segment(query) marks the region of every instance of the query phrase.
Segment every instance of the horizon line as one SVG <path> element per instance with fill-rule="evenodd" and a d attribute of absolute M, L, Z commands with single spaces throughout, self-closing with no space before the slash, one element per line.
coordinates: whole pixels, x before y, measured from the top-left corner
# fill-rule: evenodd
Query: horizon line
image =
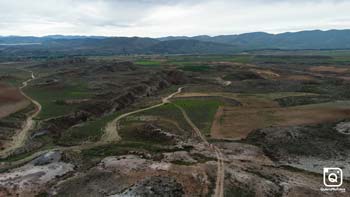
<path fill-rule="evenodd" d="M 169 35 L 158 37 L 138 36 L 137 35 L 133 36 L 120 36 L 100 35 L 93 35 L 73 34 L 51 34 L 39 36 L 31 35 L 17 35 L 13 34 L 9 35 L 0 35 L 0 39 L 2 37 L 31 37 L 40 38 L 58 36 L 68 37 L 70 36 L 75 37 L 73 36 L 80 37 L 96 37 L 113 38 L 117 37 L 126 38 L 151 38 L 155 39 L 171 37 L 193 37 L 206 36 L 210 37 L 225 36 L 229 36 L 240 35 L 256 33 L 263 33 L 273 35 L 277 35 L 291 33 L 309 32 L 316 31 L 326 32 L 331 31 L 345 31 L 349 30 L 350 32 L 350 28 L 348 29 L 329 29 L 325 30 L 319 29 L 308 29 L 306 30 L 288 31 L 278 33 L 274 33 L 266 31 L 254 31 L 242 33 L 223 34 L 211 35 L 206 34 L 190 35 Z"/>

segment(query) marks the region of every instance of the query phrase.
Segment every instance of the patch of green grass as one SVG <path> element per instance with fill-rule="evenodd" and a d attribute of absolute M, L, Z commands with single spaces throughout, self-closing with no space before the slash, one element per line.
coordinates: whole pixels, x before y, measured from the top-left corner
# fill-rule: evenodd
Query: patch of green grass
<path fill-rule="evenodd" d="M 155 143 L 143 142 L 127 141 L 123 140 L 119 142 L 114 144 L 110 144 L 83 150 L 82 152 L 83 156 L 88 157 L 102 157 L 120 155 L 126 154 L 130 151 L 147 151 L 155 153 L 164 152 L 173 152 L 187 149 L 185 148 L 179 148 L 163 146 Z"/>
<path fill-rule="evenodd" d="M 226 188 L 224 192 L 225 194 L 225 196 L 230 197 L 252 197 L 256 196 L 254 191 L 252 190 L 248 190 L 247 188 L 245 189 L 238 187 L 228 187 L 230 188 Z"/>
<path fill-rule="evenodd" d="M 12 86 L 17 87 L 21 86 L 24 81 L 28 80 L 31 76 L 32 75 L 28 72 L 22 70 L 16 69 L 14 65 L 10 66 L 12 67 L 6 66 L 0 66 L 0 80 L 2 77 L 2 81 L 1 79 L 0 82 L 3 82 Z"/>
<path fill-rule="evenodd" d="M 138 114 L 137 115 L 143 116 L 141 115 L 148 116 L 155 116 L 164 118 L 176 121 L 179 125 L 182 128 L 190 131 L 191 129 L 184 118 L 180 110 L 174 105 L 170 103 L 160 106 L 160 107 L 145 111 Z"/>
<path fill-rule="evenodd" d="M 272 92 L 274 93 L 257 94 L 243 94 L 246 95 L 253 95 L 258 98 L 263 98 L 271 100 L 273 100 L 288 97 L 295 97 L 312 96 L 318 96 L 317 94 L 305 92 Z"/>
<path fill-rule="evenodd" d="M 150 67 L 158 67 L 162 64 L 161 63 L 160 61 L 150 60 L 141 60 L 134 62 L 139 65 Z"/>
<path fill-rule="evenodd" d="M 45 119 L 54 117 L 67 114 L 75 110 L 79 106 L 78 104 L 72 105 L 61 105 L 55 101 L 59 100 L 72 99 L 81 99 L 88 98 L 92 97 L 92 93 L 88 91 L 87 86 L 83 84 L 77 84 L 73 85 L 65 85 L 59 88 L 30 86 L 24 89 L 24 92 L 29 95 L 33 99 L 38 101 L 42 106 L 42 110 L 36 119 Z"/>
<path fill-rule="evenodd" d="M 182 64 L 191 63 L 209 62 L 220 61 L 237 62 L 244 63 L 248 63 L 251 61 L 252 57 L 251 55 L 196 55 L 190 56 L 187 55 L 183 56 L 175 56 L 169 57 L 169 63 L 173 64 L 182 63 Z"/>
<path fill-rule="evenodd" d="M 58 142 L 60 144 L 68 145 L 72 145 L 79 144 L 85 141 L 97 141 L 102 136 L 103 132 L 103 130 L 108 122 L 112 121 L 115 118 L 120 115 L 120 112 L 118 112 L 98 119 L 89 121 L 85 123 L 80 126 L 73 127 L 64 132 Z"/>
<path fill-rule="evenodd" d="M 185 71 L 198 72 L 202 72 L 210 70 L 211 67 L 206 65 L 187 65 L 185 66 L 180 67 L 178 68 Z"/>
<path fill-rule="evenodd" d="M 34 153 L 32 152 L 27 152 L 25 153 L 24 153 L 16 155 L 10 155 L 9 157 L 3 158 L 0 159 L 0 162 L 12 162 L 20 160 L 25 158 L 31 155 L 32 154 Z"/>
<path fill-rule="evenodd" d="M 179 99 L 174 101 L 174 105 L 175 104 L 183 108 L 196 126 L 205 134 L 210 134 L 211 125 L 216 112 L 219 106 L 224 104 L 222 102 L 218 100 L 208 99 Z"/>
<path fill-rule="evenodd" d="M 19 160 L 24 159 L 30 156 L 36 152 L 52 149 L 54 146 L 54 144 L 52 142 L 52 138 L 51 138 L 48 136 L 41 136 L 33 139 L 37 141 L 37 142 L 42 144 L 42 146 L 40 148 L 33 150 L 25 152 L 18 154 L 14 154 L 9 156 L 5 158 L 0 158 L 0 162 L 14 162 Z"/>

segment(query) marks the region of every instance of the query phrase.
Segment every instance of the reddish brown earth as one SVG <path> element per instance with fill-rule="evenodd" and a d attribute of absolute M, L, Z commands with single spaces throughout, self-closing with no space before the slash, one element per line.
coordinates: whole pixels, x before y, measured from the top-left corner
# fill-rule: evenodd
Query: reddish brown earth
<path fill-rule="evenodd" d="M 5 84 L 1 83 L 0 84 L 0 118 L 6 117 L 7 116 L 18 111 L 27 107 L 30 103 L 27 99 L 23 96 L 18 88 L 11 87 Z"/>

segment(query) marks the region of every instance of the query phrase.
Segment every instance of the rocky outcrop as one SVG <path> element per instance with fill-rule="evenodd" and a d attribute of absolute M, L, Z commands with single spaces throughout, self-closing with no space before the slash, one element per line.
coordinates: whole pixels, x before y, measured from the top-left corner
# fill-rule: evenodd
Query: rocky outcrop
<path fill-rule="evenodd" d="M 116 92 L 109 92 L 105 94 L 96 96 L 95 98 L 88 100 L 84 100 L 79 109 L 74 113 L 59 117 L 50 119 L 43 122 L 41 128 L 38 130 L 47 130 L 52 135 L 58 137 L 60 136 L 60 133 L 77 124 L 82 123 L 89 119 L 102 116 L 125 108 L 131 105 L 138 99 L 156 94 L 156 92 L 170 86 L 174 84 L 175 85 L 187 83 L 189 80 L 183 72 L 174 70 L 169 70 L 152 73 L 153 74 L 144 80 L 141 81 L 136 85 L 128 87 L 123 90 Z M 121 63 L 126 66 L 130 66 L 128 62 Z"/>
<path fill-rule="evenodd" d="M 62 131 L 71 127 L 82 122 L 84 122 L 89 118 L 90 114 L 90 113 L 83 111 L 77 111 L 77 112 L 64 116 L 50 119 L 45 121 L 42 125 L 43 125 L 40 130 L 47 130 L 51 135 L 56 136 L 60 136 L 60 134 Z"/>
<path fill-rule="evenodd" d="M 338 123 L 335 127 L 336 130 L 341 133 L 346 135 L 350 135 L 350 122 L 340 122 L 342 123 Z"/>
<path fill-rule="evenodd" d="M 156 177 L 150 177 L 140 181 L 130 188 L 128 188 L 125 192 L 121 193 L 123 194 L 113 195 L 109 197 L 126 196 L 156 196 L 154 197 L 160 196 L 158 197 L 165 196 L 172 197 L 183 196 L 184 192 L 181 184 L 177 182 L 174 178 L 170 177 L 154 176 Z"/>
<path fill-rule="evenodd" d="M 348 156 L 350 153 L 350 136 L 342 134 L 335 129 L 336 123 L 329 123 L 327 124 L 323 124 L 312 126 L 273 127 L 258 130 L 250 134 L 247 139 L 248 142 L 254 144 L 263 148 L 264 153 L 277 162 L 283 164 L 322 174 L 323 166 L 343 166 L 344 163 L 350 163 L 350 160 Z M 350 170 L 346 168 L 343 170 L 345 174 L 349 174 Z"/>
<path fill-rule="evenodd" d="M 108 92 L 104 94 L 99 95 L 94 99 L 82 106 L 81 109 L 97 116 L 98 116 L 120 110 L 134 103 L 138 99 L 143 97 L 147 97 L 156 94 L 156 92 L 172 85 L 176 85 L 188 83 L 189 80 L 184 73 L 176 70 L 171 70 L 167 71 L 163 71 L 154 73 L 146 79 L 141 81 L 137 84 L 117 92 Z"/>

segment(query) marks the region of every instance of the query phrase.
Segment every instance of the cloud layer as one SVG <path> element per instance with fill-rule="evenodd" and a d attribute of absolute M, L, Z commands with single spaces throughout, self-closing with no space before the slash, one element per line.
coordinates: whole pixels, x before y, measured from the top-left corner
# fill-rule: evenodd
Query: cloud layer
<path fill-rule="evenodd" d="M 350 2 L 343 0 L 217 0 L 44 0 L 20 0 L 16 1 L 10 0 L 0 0 L 0 35 L 34 35 L 38 36 L 54 34 L 79 35 L 131 36 L 155 37 L 173 35 L 197 35 L 206 34 L 210 35 L 231 34 L 259 31 L 265 31 L 275 33 L 290 31 L 296 31 L 308 29 L 345 29 L 350 28 Z"/>

